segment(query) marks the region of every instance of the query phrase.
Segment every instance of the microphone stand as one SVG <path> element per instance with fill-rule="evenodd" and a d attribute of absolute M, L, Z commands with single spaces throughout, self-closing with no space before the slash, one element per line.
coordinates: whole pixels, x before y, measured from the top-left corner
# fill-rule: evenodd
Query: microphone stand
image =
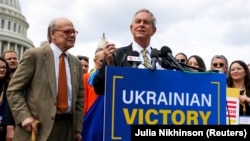
<path fill-rule="evenodd" d="M 182 62 L 179 62 L 180 65 L 185 66 L 183 67 L 189 69 L 186 71 L 190 71 L 190 68 L 198 70 L 200 72 L 213 72 L 218 73 L 221 71 L 217 70 L 209 70 L 207 71 L 204 69 L 199 68 L 188 65 Z"/>
<path fill-rule="evenodd" d="M 200 72 L 205 72 L 205 70 L 200 68 L 194 67 L 181 62 L 178 62 L 178 63 L 188 69 L 189 72 L 190 70 L 190 68 L 198 70 Z"/>
<path fill-rule="evenodd" d="M 191 71 L 190 68 L 198 70 L 200 72 L 209 72 L 220 73 L 220 71 L 218 70 L 210 70 L 206 71 L 205 69 L 194 67 L 186 64 L 182 62 L 175 62 L 182 66 L 182 68 L 179 67 L 169 61 L 165 58 L 159 58 L 159 60 L 158 61 L 163 68 L 168 69 L 183 71 Z"/>
<path fill-rule="evenodd" d="M 184 71 L 184 69 L 179 67 L 180 66 L 177 66 L 172 62 L 166 58 L 160 57 L 158 61 L 162 67 L 166 69 L 170 69 L 175 70 Z"/>

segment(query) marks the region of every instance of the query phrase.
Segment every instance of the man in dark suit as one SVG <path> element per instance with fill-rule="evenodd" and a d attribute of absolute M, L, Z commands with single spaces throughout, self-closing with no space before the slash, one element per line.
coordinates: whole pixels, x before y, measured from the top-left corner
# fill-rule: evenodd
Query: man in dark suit
<path fill-rule="evenodd" d="M 75 56 L 70 54 L 67 50 L 73 47 L 75 43 L 77 33 L 72 22 L 65 18 L 57 18 L 52 20 L 48 28 L 48 38 L 49 44 L 41 48 L 33 48 L 26 51 L 23 55 L 19 65 L 10 82 L 7 92 L 7 96 L 16 124 L 14 140 L 22 141 L 26 141 L 30 140 L 32 130 L 36 132 L 37 141 L 74 141 L 72 140 L 82 141 L 82 135 L 81 137 L 82 127 L 83 99 L 83 90 L 82 67 L 79 61 Z M 57 96 L 58 98 L 59 76 L 59 57 L 62 53 L 66 54 L 62 59 L 65 63 L 67 84 L 65 84 L 67 88 L 66 92 L 67 98 L 67 107 L 65 112 L 60 111 L 57 107 L 58 103 Z M 40 126 L 37 127 L 36 121 L 40 121 Z"/>
<path fill-rule="evenodd" d="M 116 49 L 115 44 L 113 43 L 108 43 L 107 41 L 106 45 L 103 50 L 105 54 L 105 57 L 103 65 L 98 74 L 95 76 L 94 81 L 94 88 L 97 94 L 102 95 L 104 94 L 105 78 L 105 66 L 110 65 L 118 66 L 123 67 L 132 67 L 131 63 L 127 61 L 126 55 L 130 55 L 132 51 L 137 51 L 142 59 L 142 52 L 144 49 L 148 52 L 146 55 L 150 60 L 150 56 L 152 48 L 150 44 L 151 37 L 155 34 L 156 30 L 156 19 L 153 14 L 149 10 L 145 9 L 140 9 L 142 10 L 137 11 L 134 16 L 132 22 L 130 26 L 130 30 L 133 36 L 133 41 L 130 45 Z M 145 63 L 146 62 L 139 64 L 138 68 L 146 68 Z M 158 63 L 157 68 L 158 69 L 162 69 Z"/>

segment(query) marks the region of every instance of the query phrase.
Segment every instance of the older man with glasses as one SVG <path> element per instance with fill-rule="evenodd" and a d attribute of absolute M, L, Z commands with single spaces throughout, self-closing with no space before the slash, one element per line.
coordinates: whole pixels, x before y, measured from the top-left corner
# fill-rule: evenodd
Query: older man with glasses
<path fill-rule="evenodd" d="M 228 62 L 227 58 L 223 55 L 214 55 L 211 60 L 211 68 L 209 69 L 213 70 L 217 70 L 224 73 L 227 73 L 228 67 Z"/>
<path fill-rule="evenodd" d="M 83 100 L 84 102 L 83 87 L 82 66 L 79 60 L 75 56 L 68 52 L 68 50 L 74 47 L 76 39 L 77 32 L 72 21 L 66 18 L 60 17 L 55 19 L 54 19 L 49 23 L 48 30 L 48 44 L 42 47 L 34 48 L 25 51 L 16 70 L 9 83 L 6 95 L 10 106 L 11 111 L 16 122 L 15 132 L 13 140 L 24 141 L 32 140 L 34 136 L 38 141 L 82 141 L 82 132 Z"/>

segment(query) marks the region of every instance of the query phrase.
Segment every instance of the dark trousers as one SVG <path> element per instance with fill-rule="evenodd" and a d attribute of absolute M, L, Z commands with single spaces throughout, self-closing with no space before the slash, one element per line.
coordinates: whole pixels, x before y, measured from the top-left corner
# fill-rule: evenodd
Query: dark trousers
<path fill-rule="evenodd" d="M 74 135 L 73 130 L 72 119 L 62 119 L 58 118 L 60 119 L 56 119 L 53 126 L 52 130 L 48 139 L 48 141 L 74 141 L 75 139 L 74 140 L 75 134 Z"/>
<path fill-rule="evenodd" d="M 6 141 L 6 127 L 0 125 L 0 141 Z"/>

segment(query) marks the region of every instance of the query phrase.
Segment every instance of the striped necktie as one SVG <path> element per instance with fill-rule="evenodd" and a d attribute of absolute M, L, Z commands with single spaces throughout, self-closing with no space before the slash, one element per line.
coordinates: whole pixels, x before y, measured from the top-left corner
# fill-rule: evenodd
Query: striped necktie
<path fill-rule="evenodd" d="M 151 62 L 147 55 L 148 51 L 145 49 L 142 50 L 142 55 L 144 62 L 144 64 L 143 64 L 145 67 L 150 69 L 151 68 L 152 68 Z"/>

